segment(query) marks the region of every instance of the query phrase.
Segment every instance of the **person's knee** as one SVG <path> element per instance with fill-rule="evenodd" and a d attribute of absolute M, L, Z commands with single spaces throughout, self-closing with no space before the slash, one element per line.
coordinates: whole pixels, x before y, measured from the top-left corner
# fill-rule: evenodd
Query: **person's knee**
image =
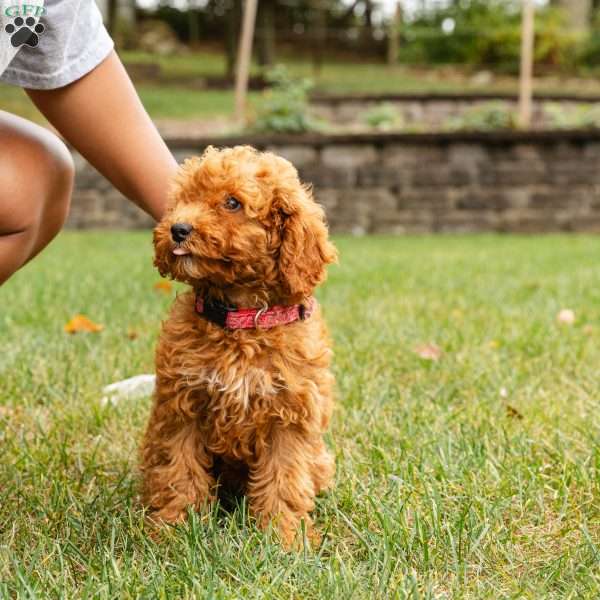
<path fill-rule="evenodd" d="M 56 138 L 55 147 L 51 149 L 48 159 L 52 166 L 52 176 L 42 215 L 42 226 L 47 227 L 53 236 L 58 233 L 66 221 L 68 216 L 75 174 L 74 163 L 70 152 L 62 142 Z"/>
<path fill-rule="evenodd" d="M 74 166 L 70 152 L 59 138 L 46 131 L 43 135 L 33 137 L 29 136 L 13 137 L 7 145 L 11 151 L 0 160 L 0 190 L 3 190 L 0 199 L 0 234 L 40 229 L 44 238 L 52 238 L 58 233 L 67 218 L 74 177 Z"/>

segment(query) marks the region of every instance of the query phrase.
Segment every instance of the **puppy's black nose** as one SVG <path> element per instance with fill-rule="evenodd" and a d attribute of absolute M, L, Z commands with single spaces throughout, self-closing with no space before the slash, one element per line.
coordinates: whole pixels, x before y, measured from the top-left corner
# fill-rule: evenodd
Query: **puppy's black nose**
<path fill-rule="evenodd" d="M 188 236 L 191 232 L 193 228 L 191 224 L 185 223 L 175 223 L 171 228 L 171 234 L 174 241 L 178 243 L 184 241 Z"/>

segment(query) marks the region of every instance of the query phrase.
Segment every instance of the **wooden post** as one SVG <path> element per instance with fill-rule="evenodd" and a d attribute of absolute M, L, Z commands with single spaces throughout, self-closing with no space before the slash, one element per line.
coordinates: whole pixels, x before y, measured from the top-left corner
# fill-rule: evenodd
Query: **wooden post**
<path fill-rule="evenodd" d="M 235 118 L 237 122 L 241 123 L 245 122 L 246 104 L 249 75 L 252 51 L 252 45 L 254 34 L 257 6 L 257 0 L 246 0 L 244 4 L 242 28 L 238 52 L 235 87 Z"/>
<path fill-rule="evenodd" d="M 401 0 L 397 0 L 396 5 L 395 14 L 390 18 L 390 22 L 388 28 L 388 32 L 387 61 L 389 65 L 393 65 L 397 64 L 399 56 L 399 43 L 400 29 L 402 21 L 402 7 Z"/>
<path fill-rule="evenodd" d="M 531 126 L 532 104 L 532 91 L 534 36 L 534 7 L 533 0 L 523 0 L 522 21 L 521 44 L 520 78 L 519 89 L 519 125 L 524 128 L 528 128 Z"/>

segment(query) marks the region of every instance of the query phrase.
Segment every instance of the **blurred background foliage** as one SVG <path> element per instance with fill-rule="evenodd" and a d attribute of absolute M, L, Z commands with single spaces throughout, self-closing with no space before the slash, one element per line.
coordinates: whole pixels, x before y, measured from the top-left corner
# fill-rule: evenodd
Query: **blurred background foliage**
<path fill-rule="evenodd" d="M 520 1 L 513 0 L 407 0 L 397 3 L 393 0 L 260 0 L 258 11 L 255 46 L 256 60 L 261 67 L 271 66 L 287 55 L 314 59 L 317 67 L 325 55 L 330 58 L 385 61 L 389 54 L 390 24 L 393 20 L 396 6 L 400 5 L 401 17 L 397 24 L 398 43 L 396 60 L 401 63 L 424 65 L 450 64 L 492 68 L 513 74 L 518 68 L 520 36 Z M 232 76 L 241 12 L 241 0 L 190 0 L 183 4 L 177 0 L 155 4 L 150 0 L 145 8 L 135 6 L 135 28 L 113 19 L 119 44 L 126 49 L 134 49 L 140 46 L 139 28 L 145 22 L 166 23 L 178 41 L 187 48 L 209 44 L 222 50 L 226 56 L 226 75 Z M 600 56 L 600 3 L 595 0 L 555 0 L 538 3 L 536 22 L 536 64 L 540 67 L 573 69 L 597 66 Z M 584 18 L 573 19 L 582 13 Z"/>
<path fill-rule="evenodd" d="M 375 130 L 429 131 L 432 125 L 401 113 L 387 102 L 386 95 L 409 94 L 516 94 L 520 47 L 521 0 L 259 0 L 247 114 L 254 130 L 292 133 L 319 130 L 324 126 L 309 109 L 317 95 L 382 95 L 379 104 L 358 109 L 357 124 Z M 233 84 L 243 0 L 97 0 L 123 60 L 150 115 L 170 134 L 190 133 L 189 126 L 177 129 L 172 122 L 195 121 L 197 134 L 227 131 L 233 108 Z M 536 0 L 534 89 L 537 95 L 574 95 L 586 102 L 600 96 L 600 0 Z M 505 106 L 494 104 L 476 108 L 442 124 L 444 128 L 513 127 Z M 598 118 L 586 108 L 557 107 L 536 112 L 545 125 L 597 126 Z M 40 122 L 43 118 L 24 98 L 21 90 L 0 84 L 0 108 Z M 285 72 L 276 67 L 285 64 Z"/>
<path fill-rule="evenodd" d="M 494 67 L 501 71 L 517 72 L 519 63 L 521 17 L 518 3 L 513 3 L 506 0 L 472 0 L 465 2 L 454 2 L 448 7 L 421 13 L 412 23 L 404 25 L 403 36 L 407 43 L 402 60 L 420 63 L 442 64 L 447 63 Z M 535 60 L 537 65 L 572 67 L 586 56 L 591 59 L 588 47 L 590 41 L 583 31 L 576 31 L 566 26 L 568 20 L 563 7 L 547 6 L 538 11 L 536 22 Z"/>

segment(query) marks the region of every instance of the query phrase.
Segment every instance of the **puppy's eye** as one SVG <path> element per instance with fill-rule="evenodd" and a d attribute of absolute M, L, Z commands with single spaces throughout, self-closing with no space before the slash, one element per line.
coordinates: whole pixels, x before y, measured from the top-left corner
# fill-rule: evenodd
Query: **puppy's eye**
<path fill-rule="evenodd" d="M 227 198 L 228 199 L 224 202 L 224 206 L 228 211 L 233 212 L 235 212 L 239 210 L 242 206 L 242 205 L 235 197 L 231 196 Z"/>

